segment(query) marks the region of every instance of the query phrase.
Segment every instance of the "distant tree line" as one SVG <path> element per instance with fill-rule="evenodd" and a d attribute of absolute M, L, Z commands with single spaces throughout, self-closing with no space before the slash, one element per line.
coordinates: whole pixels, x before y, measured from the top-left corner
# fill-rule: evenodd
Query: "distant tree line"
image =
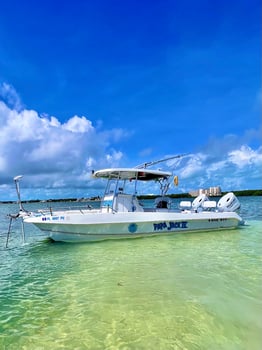
<path fill-rule="evenodd" d="M 262 190 L 241 190 L 239 191 L 233 191 L 236 196 L 262 196 Z M 226 194 L 228 192 L 222 192 L 222 194 Z"/>
<path fill-rule="evenodd" d="M 74 202 L 94 200 L 101 200 L 101 199 L 98 195 L 97 197 L 85 198 L 83 198 L 80 200 L 76 198 L 51 199 L 45 200 L 38 200 L 40 199 L 32 200 L 26 200 L 21 202 L 25 203 L 44 202 L 61 202 L 65 201 Z M 262 189 L 258 189 L 260 190 L 249 190 L 231 191 L 237 196 L 262 196 Z M 173 198 L 192 198 L 192 196 L 188 193 L 181 193 L 179 194 L 167 194 L 168 197 Z M 160 195 L 139 195 L 138 198 L 141 199 L 154 199 Z M 15 203 L 18 201 L 0 201 L 0 203 L 6 204 Z M 223 192 L 222 191 L 221 196 L 227 193 L 229 192 Z"/>
<path fill-rule="evenodd" d="M 231 191 L 237 196 L 262 196 L 262 191 L 261 189 L 259 190 L 247 190 Z M 168 197 L 173 198 L 192 198 L 192 196 L 188 193 L 181 193 L 179 194 L 167 194 Z M 141 195 L 137 197 L 140 199 L 154 199 L 160 195 Z M 229 192 L 229 191 L 225 192 L 222 192 L 221 195 L 222 196 Z"/>

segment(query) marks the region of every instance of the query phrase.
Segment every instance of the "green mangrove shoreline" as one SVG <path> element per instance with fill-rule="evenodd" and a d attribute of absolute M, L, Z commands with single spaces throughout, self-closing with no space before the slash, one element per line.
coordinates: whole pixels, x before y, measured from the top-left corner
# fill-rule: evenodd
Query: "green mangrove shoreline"
<path fill-rule="evenodd" d="M 83 202 L 96 201 L 100 201 L 101 199 L 98 195 L 97 197 L 85 198 L 69 198 L 51 199 L 43 200 L 39 199 L 31 200 L 23 200 L 22 203 L 28 203 L 47 202 L 66 202 L 64 201 L 71 202 Z M 237 197 L 246 196 L 262 196 L 262 189 L 257 189 L 259 190 L 242 190 L 232 191 Z M 173 198 L 194 198 L 188 193 L 182 193 L 178 194 L 167 194 L 168 197 Z M 160 195 L 138 195 L 139 200 L 140 199 L 154 199 Z M 0 201 L 0 204 L 10 204 L 17 203 L 17 201 Z M 229 192 L 228 191 L 226 192 L 222 192 L 220 197 L 225 194 Z M 217 196 L 212 196 L 212 198 L 216 197 Z"/>

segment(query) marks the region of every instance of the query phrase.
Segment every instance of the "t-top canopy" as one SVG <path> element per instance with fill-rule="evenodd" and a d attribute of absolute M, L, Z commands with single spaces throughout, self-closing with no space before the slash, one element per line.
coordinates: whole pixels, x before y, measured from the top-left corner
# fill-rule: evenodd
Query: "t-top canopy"
<path fill-rule="evenodd" d="M 171 172 L 167 172 L 156 170 L 141 169 L 133 168 L 113 168 L 111 169 L 107 169 L 99 170 L 93 173 L 93 176 L 97 178 L 107 178 L 126 180 L 136 180 L 146 181 L 169 178 L 172 174 Z"/>

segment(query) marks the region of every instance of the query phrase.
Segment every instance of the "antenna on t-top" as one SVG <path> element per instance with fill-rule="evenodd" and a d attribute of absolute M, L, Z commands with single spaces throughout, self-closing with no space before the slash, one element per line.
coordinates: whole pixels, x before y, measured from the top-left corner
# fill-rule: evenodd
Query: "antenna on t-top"
<path fill-rule="evenodd" d="M 146 168 L 153 165 L 157 164 L 161 162 L 167 161 L 173 159 L 180 158 L 185 156 L 188 154 L 180 154 L 182 155 L 177 155 L 162 159 L 154 161 L 144 163 L 137 166 L 134 168 Z"/>

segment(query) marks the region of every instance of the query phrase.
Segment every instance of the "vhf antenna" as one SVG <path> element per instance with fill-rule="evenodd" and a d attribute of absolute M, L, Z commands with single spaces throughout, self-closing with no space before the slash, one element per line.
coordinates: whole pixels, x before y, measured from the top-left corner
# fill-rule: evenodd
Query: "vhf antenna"
<path fill-rule="evenodd" d="M 141 168 L 146 168 L 153 165 L 157 164 L 161 162 L 167 161 L 173 159 L 180 158 L 187 155 L 188 154 L 180 154 L 182 155 L 177 155 L 162 159 L 155 161 L 147 162 L 139 165 L 134 168 L 136 168 L 140 169 Z"/>

